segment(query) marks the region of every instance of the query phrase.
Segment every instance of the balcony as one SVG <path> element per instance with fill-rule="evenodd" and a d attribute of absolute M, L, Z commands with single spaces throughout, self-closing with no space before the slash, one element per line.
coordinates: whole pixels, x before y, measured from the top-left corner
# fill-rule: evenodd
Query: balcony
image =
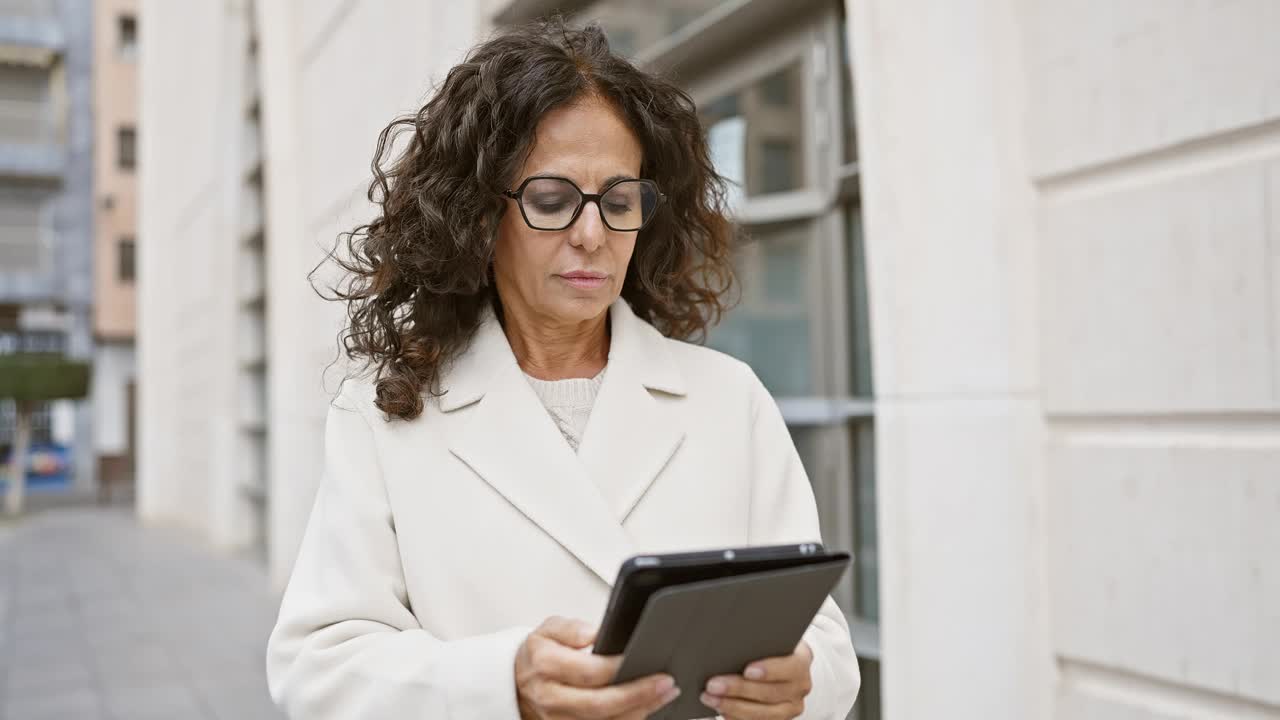
<path fill-rule="evenodd" d="M 20 178 L 34 180 L 59 181 L 66 170 L 67 162 L 65 149 L 59 145 L 45 144 L 22 144 L 0 142 L 0 177 Z"/>
<path fill-rule="evenodd" d="M 16 61 L 25 61 L 31 64 L 47 65 L 53 57 L 65 50 L 66 40 L 57 15 L 55 3 L 51 0 L 0 0 L 0 58 Z"/>
<path fill-rule="evenodd" d="M 55 5 L 55 0 L 0 0 L 0 16 L 9 15 L 32 17 L 50 17 L 54 15 Z"/>
<path fill-rule="evenodd" d="M 9 67 L 0 74 L 0 82 L 10 97 L 0 100 L 0 176 L 39 180 L 43 179 L 56 180 L 62 176 L 67 162 L 63 138 L 62 123 L 58 121 L 54 105 L 48 98 L 48 72 L 43 70 Z"/>

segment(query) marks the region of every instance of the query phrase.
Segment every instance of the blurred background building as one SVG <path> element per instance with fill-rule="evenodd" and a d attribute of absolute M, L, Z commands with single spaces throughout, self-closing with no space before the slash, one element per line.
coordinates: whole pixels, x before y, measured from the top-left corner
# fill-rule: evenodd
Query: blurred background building
<path fill-rule="evenodd" d="M 109 477 L 130 477 L 137 456 L 137 510 L 144 522 L 192 528 L 223 549 L 259 557 L 278 588 L 287 577 L 319 481 L 323 417 L 344 365 L 335 364 L 342 308 L 318 299 L 305 278 L 338 236 L 372 215 L 364 194 L 377 133 L 397 113 L 415 111 L 466 49 L 496 29 L 559 10 L 579 22 L 600 21 L 618 50 L 683 85 L 699 105 L 719 171 L 736 182 L 735 215 L 752 239 L 738 253 L 744 298 L 708 342 L 751 363 L 779 401 L 814 485 L 828 545 L 853 551 L 857 563 L 836 595 L 850 618 L 865 677 L 858 718 L 1280 718 L 1280 210 L 1280 3 L 1264 0 L 922 2 L 918 0 L 319 0 L 305 3 L 280 0 L 0 0 L 0 352 L 43 347 L 95 360 L 91 401 L 51 403 L 38 414 L 38 439 L 67 449 L 65 492 L 91 492 Z M 0 446 L 11 414 L 0 401 Z"/>
<path fill-rule="evenodd" d="M 94 332 L 97 344 L 92 385 L 98 480 L 105 495 L 129 483 L 133 476 L 136 441 L 136 377 L 135 373 L 137 213 L 136 195 L 138 94 L 137 89 L 138 25 L 136 0 L 93 0 L 94 193 Z"/>
<path fill-rule="evenodd" d="M 92 321 L 93 283 L 92 141 L 93 134 L 90 6 L 88 0 L 0 0 L 0 356 L 20 353 L 55 353 L 86 361 L 96 354 Z M 32 413 L 29 485 L 33 494 L 86 495 L 96 487 L 93 413 L 89 403 L 64 400 L 39 403 Z M 15 403 L 0 398 L 0 456 L 8 457 L 15 433 Z"/>

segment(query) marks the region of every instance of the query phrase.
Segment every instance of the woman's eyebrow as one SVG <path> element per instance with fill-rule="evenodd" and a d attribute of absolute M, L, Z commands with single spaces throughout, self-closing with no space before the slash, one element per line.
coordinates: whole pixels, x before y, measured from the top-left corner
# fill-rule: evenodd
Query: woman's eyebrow
<path fill-rule="evenodd" d="M 550 177 L 564 179 L 571 181 L 576 185 L 580 185 L 578 181 L 567 174 L 555 171 L 540 171 L 532 174 L 528 177 Z M 629 174 L 615 174 L 604 179 L 600 184 L 600 188 L 606 187 L 617 181 L 639 179 L 634 176 Z"/>

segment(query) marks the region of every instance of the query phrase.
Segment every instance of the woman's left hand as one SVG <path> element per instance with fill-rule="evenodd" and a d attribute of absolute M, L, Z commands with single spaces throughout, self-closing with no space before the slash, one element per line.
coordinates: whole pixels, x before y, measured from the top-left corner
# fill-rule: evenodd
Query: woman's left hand
<path fill-rule="evenodd" d="M 702 703 L 717 710 L 727 720 L 789 720 L 803 713 L 805 699 L 812 687 L 810 669 L 813 659 L 812 649 L 803 640 L 790 656 L 770 658 L 754 662 L 747 666 L 742 675 L 727 675 L 710 678 L 700 698 Z"/>

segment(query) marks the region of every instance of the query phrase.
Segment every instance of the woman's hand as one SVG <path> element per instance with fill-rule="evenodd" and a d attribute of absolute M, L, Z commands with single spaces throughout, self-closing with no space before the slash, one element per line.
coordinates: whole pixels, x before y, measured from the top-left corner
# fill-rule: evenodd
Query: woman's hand
<path fill-rule="evenodd" d="M 596 629 L 584 622 L 551 616 L 527 637 L 517 653 L 515 664 L 517 699 L 522 720 L 585 719 L 621 718 L 627 720 L 641 720 L 672 701 L 679 693 L 670 675 L 656 674 L 614 686 L 609 685 L 618 672 L 621 656 L 599 656 L 582 650 L 594 641 Z"/>
<path fill-rule="evenodd" d="M 704 704 L 715 709 L 727 720 L 789 720 L 803 713 L 805 699 L 812 687 L 810 669 L 813 659 L 812 649 L 802 640 L 790 656 L 771 658 L 751 663 L 741 675 L 716 676 L 710 679 L 700 699 Z"/>

